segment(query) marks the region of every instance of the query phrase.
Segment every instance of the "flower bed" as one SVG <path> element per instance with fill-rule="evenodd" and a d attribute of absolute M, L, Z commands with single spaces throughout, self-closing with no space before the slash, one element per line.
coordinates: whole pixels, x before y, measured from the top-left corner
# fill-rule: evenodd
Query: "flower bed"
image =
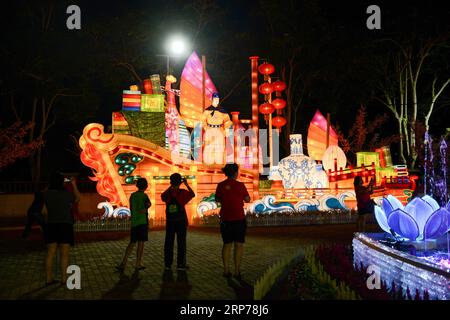
<path fill-rule="evenodd" d="M 366 272 L 366 268 L 362 265 L 355 267 L 352 262 L 352 252 L 350 247 L 341 245 L 336 245 L 329 247 L 322 246 L 315 249 L 311 249 L 306 252 L 305 258 L 292 269 L 288 276 L 289 290 L 289 295 L 296 299 L 313 300 L 352 300 L 356 299 L 373 300 L 428 300 L 429 296 L 426 290 L 420 294 L 418 290 L 412 294 L 407 288 L 406 292 L 394 285 L 389 290 L 385 282 L 381 281 L 381 288 L 370 290 L 367 286 L 366 281 L 369 276 Z"/>

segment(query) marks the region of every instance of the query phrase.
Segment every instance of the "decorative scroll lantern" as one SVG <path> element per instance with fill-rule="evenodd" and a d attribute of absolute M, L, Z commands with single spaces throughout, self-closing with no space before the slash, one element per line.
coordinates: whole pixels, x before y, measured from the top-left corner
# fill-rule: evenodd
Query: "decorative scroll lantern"
<path fill-rule="evenodd" d="M 269 120 L 269 115 L 274 112 L 275 108 L 273 104 L 267 102 L 262 104 L 259 107 L 259 112 L 264 115 L 264 119 L 265 119 L 267 123 L 268 118 Z"/>
<path fill-rule="evenodd" d="M 286 101 L 284 99 L 278 98 L 274 100 L 273 99 L 272 103 L 277 112 L 278 116 L 279 115 L 282 113 L 282 109 L 286 107 Z"/>

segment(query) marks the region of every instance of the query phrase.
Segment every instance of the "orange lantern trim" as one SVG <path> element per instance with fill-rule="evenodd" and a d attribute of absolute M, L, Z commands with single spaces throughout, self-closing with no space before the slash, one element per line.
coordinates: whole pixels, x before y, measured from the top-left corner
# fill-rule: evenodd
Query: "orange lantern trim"
<path fill-rule="evenodd" d="M 281 114 L 282 113 L 282 109 L 286 107 L 286 101 L 283 99 L 278 98 L 274 100 L 273 99 L 272 103 L 277 112 L 277 114 Z"/>
<path fill-rule="evenodd" d="M 262 104 L 259 107 L 259 112 L 264 115 L 264 119 L 267 121 L 270 114 L 274 112 L 275 108 L 273 104 L 267 102 Z"/>
<path fill-rule="evenodd" d="M 285 118 L 280 116 L 277 116 L 272 119 L 272 125 L 278 129 L 279 130 L 282 126 L 286 125 L 286 121 L 287 122 Z"/>

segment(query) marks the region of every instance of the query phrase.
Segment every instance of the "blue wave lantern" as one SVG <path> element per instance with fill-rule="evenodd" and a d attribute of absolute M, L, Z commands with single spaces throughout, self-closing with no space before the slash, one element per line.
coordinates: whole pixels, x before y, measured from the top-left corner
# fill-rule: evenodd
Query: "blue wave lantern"
<path fill-rule="evenodd" d="M 375 217 L 380 227 L 386 232 L 395 236 L 399 236 L 404 239 L 414 241 L 422 241 L 430 239 L 438 239 L 450 230 L 450 200 L 445 207 L 440 207 L 436 200 L 427 195 L 421 197 L 416 197 L 405 206 L 394 196 L 390 195 L 383 198 L 381 207 L 377 205 L 375 207 Z"/>

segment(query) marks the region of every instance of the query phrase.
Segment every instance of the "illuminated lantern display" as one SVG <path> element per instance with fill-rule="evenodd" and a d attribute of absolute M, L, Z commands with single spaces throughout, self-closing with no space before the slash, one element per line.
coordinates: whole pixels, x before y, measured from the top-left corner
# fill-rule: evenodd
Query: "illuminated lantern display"
<path fill-rule="evenodd" d="M 196 122 L 202 122 L 203 106 L 202 84 L 203 72 L 203 67 L 201 61 L 196 52 L 193 52 L 187 60 L 182 73 L 180 88 L 180 113 L 185 122 L 186 126 L 190 128 L 194 128 Z M 205 107 L 211 105 L 211 97 L 213 93 L 218 91 L 207 72 L 205 70 Z"/>
<path fill-rule="evenodd" d="M 269 114 L 273 113 L 275 109 L 274 105 L 270 103 L 267 102 L 262 104 L 259 107 L 259 112 L 264 115 L 264 118 L 267 122 Z"/>
<path fill-rule="evenodd" d="M 380 157 L 380 165 L 382 168 L 394 166 L 393 165 L 390 150 L 389 146 L 385 146 L 374 150 L 379 153 Z"/>
<path fill-rule="evenodd" d="M 290 143 L 291 155 L 281 160 L 278 165 L 278 172 L 283 182 L 284 188 L 328 188 L 328 179 L 326 173 L 322 170 L 322 166 L 317 164 L 313 159 L 303 154 L 302 141 L 302 134 L 294 134 L 290 136 Z"/>
<path fill-rule="evenodd" d="M 269 95 L 274 91 L 271 83 L 264 83 L 259 86 L 259 91 L 260 93 L 265 95 Z"/>
<path fill-rule="evenodd" d="M 286 88 L 286 84 L 282 81 L 278 80 L 272 83 L 274 90 L 274 91 L 279 92 L 281 92 L 285 90 Z"/>
<path fill-rule="evenodd" d="M 277 116 L 272 119 L 272 125 L 278 129 L 278 130 L 285 125 L 286 125 L 286 120 L 285 118 L 280 116 Z"/>
<path fill-rule="evenodd" d="M 112 132 L 115 134 L 126 134 L 131 135 L 131 131 L 129 125 L 124 116 L 122 112 L 113 112 L 112 121 Z"/>
<path fill-rule="evenodd" d="M 277 112 L 278 115 L 282 113 L 282 109 L 286 107 L 286 101 L 284 99 L 278 98 L 274 100 L 273 99 L 272 103 Z"/>
<path fill-rule="evenodd" d="M 307 139 L 308 155 L 315 160 L 322 160 L 323 154 L 327 148 L 326 142 L 327 140 L 327 121 L 325 117 L 317 110 L 309 126 Z M 338 136 L 334 130 L 330 125 L 329 136 L 329 146 L 334 145 L 338 145 Z"/>
<path fill-rule="evenodd" d="M 259 73 L 263 75 L 264 75 L 264 80 L 266 81 L 268 80 L 268 76 L 271 74 L 275 71 L 275 67 L 273 65 L 266 62 L 263 62 L 258 68 Z"/>
<path fill-rule="evenodd" d="M 164 95 L 160 94 L 142 94 L 141 97 L 141 104 L 140 111 L 143 112 L 163 112 L 165 111 L 164 102 Z"/>
<path fill-rule="evenodd" d="M 141 103 L 141 93 L 140 91 L 132 90 L 123 90 L 122 109 L 124 111 L 140 111 Z"/>
<path fill-rule="evenodd" d="M 375 152 L 358 152 L 356 153 L 357 161 L 357 166 L 360 167 L 364 165 L 366 167 L 372 166 L 372 163 L 374 163 L 376 168 L 380 168 L 380 162 L 379 153 Z"/>
<path fill-rule="evenodd" d="M 282 81 L 278 80 L 274 82 L 273 81 L 272 85 L 276 94 L 277 97 L 281 97 L 281 92 L 285 90 L 286 88 L 286 84 Z"/>
<path fill-rule="evenodd" d="M 153 74 L 155 75 L 151 75 L 150 80 L 151 80 L 152 88 L 152 93 L 155 94 L 160 94 L 162 93 L 161 89 L 161 85 L 160 76 L 159 74 Z"/>
<path fill-rule="evenodd" d="M 144 93 L 146 94 L 150 94 L 154 93 L 152 91 L 152 84 L 150 79 L 146 79 L 143 81 Z"/>
<path fill-rule="evenodd" d="M 335 160 L 336 158 L 337 166 L 337 171 L 341 168 L 345 168 L 347 163 L 347 159 L 345 154 L 341 148 L 339 146 L 335 145 L 330 145 L 326 150 L 323 155 L 322 162 L 324 168 L 327 172 L 330 170 L 334 171 L 335 169 Z"/>

